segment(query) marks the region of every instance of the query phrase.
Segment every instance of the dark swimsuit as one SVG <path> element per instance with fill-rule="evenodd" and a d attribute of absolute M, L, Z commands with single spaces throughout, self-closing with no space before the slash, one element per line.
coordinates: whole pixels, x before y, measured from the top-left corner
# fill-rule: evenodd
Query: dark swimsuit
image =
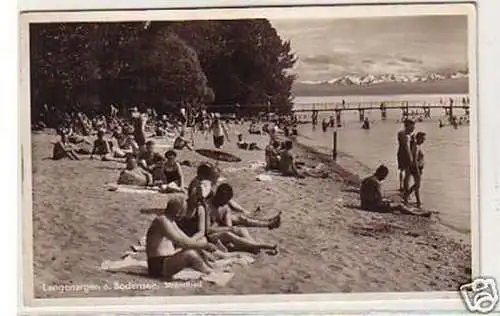
<path fill-rule="evenodd" d="M 155 278 L 160 278 L 164 276 L 163 273 L 163 268 L 165 260 L 169 257 L 165 256 L 161 256 L 157 257 L 147 258 L 148 274 L 149 276 Z"/>
<path fill-rule="evenodd" d="M 178 170 L 176 169 L 174 170 L 164 170 L 164 177 L 165 181 L 167 184 L 173 182 L 177 183 L 179 186 L 181 178 Z"/>

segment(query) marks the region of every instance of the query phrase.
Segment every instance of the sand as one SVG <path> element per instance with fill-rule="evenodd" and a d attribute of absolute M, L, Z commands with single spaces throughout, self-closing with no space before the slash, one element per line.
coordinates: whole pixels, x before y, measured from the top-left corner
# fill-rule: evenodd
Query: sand
<path fill-rule="evenodd" d="M 273 176 L 270 182 L 255 181 L 259 170 L 245 170 L 223 174 L 235 188 L 236 200 L 252 211 L 259 205 L 262 209 L 261 215 L 265 217 L 283 211 L 282 226 L 277 230 L 249 229 L 258 239 L 279 244 L 282 250 L 278 256 L 259 255 L 253 265 L 236 268 L 234 277 L 225 288 L 205 284 L 201 287 L 134 291 L 120 290 L 103 290 L 59 292 L 47 290 L 49 285 L 66 284 L 89 284 L 100 285 L 152 283 L 156 281 L 140 276 L 98 271 L 103 260 L 116 260 L 143 235 L 153 217 L 139 212 L 142 208 L 161 208 L 165 206 L 165 196 L 161 194 L 131 194 L 105 191 L 104 183 L 116 181 L 122 164 L 85 159 L 81 161 L 51 161 L 51 142 L 56 136 L 43 133 L 33 135 L 33 187 L 34 289 L 36 298 L 60 297 L 184 295 L 201 294 L 261 294 L 414 291 L 434 291 L 455 290 L 471 278 L 470 235 L 451 234 L 434 219 L 398 215 L 369 213 L 357 209 L 357 193 L 352 193 L 340 176 L 336 174 L 327 179 L 312 179 L 296 180 Z M 235 148 L 235 136 L 225 149 L 244 159 L 238 163 L 221 163 L 220 167 L 247 167 L 251 162 L 264 161 L 264 151 L 245 151 Z M 339 166 L 329 163 L 330 158 L 313 153 L 305 147 L 297 147 L 295 151 L 299 159 L 312 166 L 322 162 L 331 170 L 342 170 Z M 189 160 L 195 164 L 206 159 L 193 152 L 181 151 L 178 160 Z M 265 136 L 249 135 L 247 141 L 257 141 L 262 148 L 266 142 Z M 209 141 L 199 136 L 196 147 L 212 148 Z M 183 167 L 188 182 L 194 175 L 196 167 Z M 344 171 L 344 178 L 350 174 Z"/>

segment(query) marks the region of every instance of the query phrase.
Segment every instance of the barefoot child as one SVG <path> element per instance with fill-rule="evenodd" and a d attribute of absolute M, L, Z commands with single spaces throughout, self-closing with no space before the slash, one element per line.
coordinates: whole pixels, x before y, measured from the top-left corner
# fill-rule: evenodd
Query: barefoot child
<path fill-rule="evenodd" d="M 414 163 L 411 166 L 411 173 L 414 180 L 414 184 L 410 188 L 404 198 L 406 204 L 410 195 L 414 192 L 416 197 L 417 205 L 416 205 L 419 209 L 421 206 L 420 190 L 422 174 L 424 166 L 424 155 L 422 151 L 421 146 L 425 141 L 427 135 L 423 132 L 418 132 L 415 137 L 410 144 L 410 148 L 412 153 Z"/>

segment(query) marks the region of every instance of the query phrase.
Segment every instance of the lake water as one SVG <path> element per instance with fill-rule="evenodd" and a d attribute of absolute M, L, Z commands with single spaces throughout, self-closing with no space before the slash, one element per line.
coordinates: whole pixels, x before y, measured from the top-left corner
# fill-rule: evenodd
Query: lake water
<path fill-rule="evenodd" d="M 444 114 L 442 109 L 432 109 L 432 119 L 417 123 L 416 130 L 427 132 L 427 138 L 423 148 L 426 163 L 423 175 L 421 194 L 424 207 L 440 212 L 439 217 L 443 224 L 461 231 L 470 232 L 471 196 L 469 126 L 463 125 L 456 129 L 449 126 L 439 128 L 438 121 Z M 399 188 L 396 156 L 397 146 L 397 132 L 403 127 L 400 122 L 401 112 L 398 108 L 387 111 L 387 120 L 382 121 L 378 110 L 365 111 L 365 115 L 371 122 L 371 130 L 361 130 L 357 111 L 349 111 L 342 114 L 343 127 L 338 129 L 338 152 L 347 153 L 348 157 L 340 156 L 338 162 L 349 167 L 354 167 L 362 177 L 370 173 L 382 162 L 390 169 L 390 173 L 383 186 L 386 193 L 393 193 Z M 372 103 L 376 105 L 386 101 L 389 107 L 399 105 L 401 100 L 406 100 L 410 103 L 421 104 L 425 102 L 432 105 L 438 105 L 442 100 L 454 99 L 456 104 L 461 103 L 463 95 L 440 96 L 432 95 L 397 96 L 327 97 L 295 97 L 295 108 L 312 108 L 312 103 L 317 110 L 330 102 L 341 103 L 343 99 L 357 109 L 359 103 Z M 310 124 L 300 125 L 298 140 L 306 145 L 313 146 L 319 150 L 328 153 L 332 152 L 333 129 L 323 132 L 320 123 L 315 130 Z M 319 112 L 319 124 L 323 117 L 329 117 L 332 112 Z M 464 115 L 464 109 L 456 109 L 455 113 L 459 116 Z M 310 118 L 310 113 L 298 115 Z M 353 165 L 353 160 L 357 165 Z"/>

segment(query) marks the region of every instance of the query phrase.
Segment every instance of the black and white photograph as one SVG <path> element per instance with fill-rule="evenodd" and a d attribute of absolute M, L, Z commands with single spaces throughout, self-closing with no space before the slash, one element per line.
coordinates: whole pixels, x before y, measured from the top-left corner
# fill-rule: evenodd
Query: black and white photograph
<path fill-rule="evenodd" d="M 472 6 L 437 14 L 428 13 L 372 15 L 361 5 L 353 16 L 302 15 L 276 10 L 271 14 L 234 14 L 186 18 L 160 18 L 132 18 L 80 19 L 74 13 L 65 20 L 63 12 L 54 20 L 25 18 L 26 51 L 23 65 L 28 71 L 25 95 L 29 124 L 22 163 L 28 165 L 31 206 L 24 209 L 28 230 L 23 233 L 29 284 L 34 299 L 69 298 L 143 297 L 430 292 L 455 292 L 473 279 L 472 218 L 477 207 L 475 170 L 476 128 L 475 62 L 470 33 L 475 31 Z"/>

